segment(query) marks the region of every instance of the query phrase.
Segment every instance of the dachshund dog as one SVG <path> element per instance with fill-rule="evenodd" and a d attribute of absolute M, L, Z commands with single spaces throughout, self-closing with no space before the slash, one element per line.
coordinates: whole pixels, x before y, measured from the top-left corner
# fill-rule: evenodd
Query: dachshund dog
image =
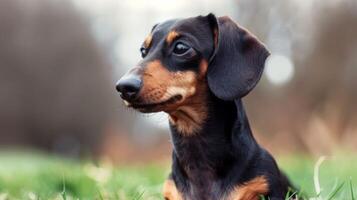
<path fill-rule="evenodd" d="M 252 134 L 241 99 L 253 89 L 261 77 L 265 61 L 269 54 L 265 46 L 252 34 L 234 22 L 228 17 L 217 17 L 213 14 L 191 18 L 170 20 L 154 26 L 141 47 L 142 60 L 118 81 L 116 87 L 127 106 L 144 113 L 148 113 L 164 111 L 168 114 L 173 146 L 172 161 L 172 171 L 164 185 L 163 195 L 166 200 L 257 200 L 263 197 L 267 199 L 284 199 L 290 187 L 289 181 L 279 169 L 274 159 L 266 150 L 259 146 Z"/>

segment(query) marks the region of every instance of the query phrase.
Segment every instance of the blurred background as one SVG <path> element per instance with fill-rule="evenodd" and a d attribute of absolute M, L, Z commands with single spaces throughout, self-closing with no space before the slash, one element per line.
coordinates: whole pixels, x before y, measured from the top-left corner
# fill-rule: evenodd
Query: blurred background
<path fill-rule="evenodd" d="M 153 25 L 171 18 L 205 15 L 212 12 L 219 16 L 228 15 L 255 34 L 266 44 L 272 54 L 267 61 L 263 78 L 257 87 L 244 101 L 253 131 L 259 142 L 275 155 L 298 153 L 318 156 L 329 154 L 341 149 L 352 151 L 357 151 L 357 0 L 219 0 L 150 0 L 0 0 L 0 149 L 33 149 L 75 158 L 92 157 L 106 158 L 116 163 L 168 160 L 171 153 L 167 116 L 162 113 L 146 115 L 125 108 L 115 89 L 115 82 L 140 59 L 139 47 Z"/>

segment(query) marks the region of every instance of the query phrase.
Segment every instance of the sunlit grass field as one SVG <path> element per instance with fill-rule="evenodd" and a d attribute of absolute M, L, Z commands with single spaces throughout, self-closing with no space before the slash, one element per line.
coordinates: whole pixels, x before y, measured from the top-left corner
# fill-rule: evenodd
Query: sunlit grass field
<path fill-rule="evenodd" d="M 56 199 L 60 200 L 79 199 L 107 199 L 130 200 L 142 199 L 149 200 L 162 199 L 160 195 L 162 184 L 169 172 L 169 161 L 165 164 L 130 165 L 115 167 L 106 162 L 100 162 L 96 163 L 89 161 L 82 161 L 82 162 L 49 156 L 37 153 L 0 153 L 0 200 L 25 199 L 37 200 L 40 199 Z M 295 185 L 300 187 L 305 195 L 310 198 L 319 199 L 339 199 L 347 200 L 356 198 L 357 188 L 357 156 L 339 154 L 340 156 L 329 157 L 320 165 L 318 174 L 314 173 L 314 168 L 317 158 L 315 159 L 302 156 L 286 156 L 278 158 L 279 164 L 290 178 Z M 316 179 L 318 175 L 321 192 L 318 196 L 316 193 L 316 180 L 314 184 L 314 175 Z"/>

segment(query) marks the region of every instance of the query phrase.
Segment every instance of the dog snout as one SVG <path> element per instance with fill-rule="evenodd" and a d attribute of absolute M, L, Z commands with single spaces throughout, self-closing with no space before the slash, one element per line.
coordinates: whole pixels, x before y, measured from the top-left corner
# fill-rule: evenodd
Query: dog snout
<path fill-rule="evenodd" d="M 124 76 L 117 82 L 116 87 L 117 91 L 121 94 L 121 97 L 125 100 L 129 101 L 133 101 L 138 95 L 142 86 L 142 81 L 140 77 L 136 75 L 129 74 Z"/>

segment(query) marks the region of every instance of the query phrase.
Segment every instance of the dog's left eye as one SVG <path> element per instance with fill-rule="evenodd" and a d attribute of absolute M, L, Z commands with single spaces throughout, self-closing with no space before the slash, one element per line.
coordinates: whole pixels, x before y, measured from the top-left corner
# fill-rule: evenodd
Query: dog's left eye
<path fill-rule="evenodd" d="M 191 47 L 181 42 L 178 42 L 175 46 L 173 50 L 173 53 L 178 55 L 182 55 L 186 53 L 187 51 L 191 49 Z"/>
<path fill-rule="evenodd" d="M 148 51 L 147 48 L 143 47 L 140 48 L 141 56 L 143 58 L 147 55 Z"/>

